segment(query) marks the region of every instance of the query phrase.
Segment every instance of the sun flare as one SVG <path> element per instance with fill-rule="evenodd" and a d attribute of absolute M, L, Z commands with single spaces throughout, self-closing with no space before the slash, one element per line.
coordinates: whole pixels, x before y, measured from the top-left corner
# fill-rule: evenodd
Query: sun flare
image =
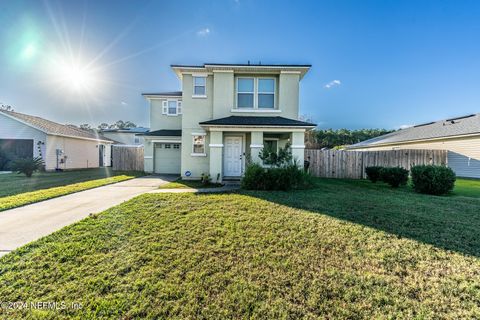
<path fill-rule="evenodd" d="M 79 93 L 84 93 L 93 90 L 97 87 L 99 78 L 95 71 L 86 64 L 79 61 L 56 59 L 52 64 L 51 69 L 54 74 L 54 79 L 64 87 L 72 91 Z"/>
<path fill-rule="evenodd" d="M 59 67 L 58 73 L 62 83 L 71 89 L 75 91 L 84 91 L 92 87 L 93 83 L 95 79 L 93 75 L 87 68 L 74 63 L 66 64 L 68 63 L 62 63 Z"/>

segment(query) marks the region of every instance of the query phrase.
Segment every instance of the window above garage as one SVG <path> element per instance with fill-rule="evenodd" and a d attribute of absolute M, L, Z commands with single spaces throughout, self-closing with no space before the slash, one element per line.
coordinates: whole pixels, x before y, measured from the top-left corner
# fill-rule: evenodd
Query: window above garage
<path fill-rule="evenodd" d="M 180 100 L 170 99 L 162 102 L 162 113 L 163 115 L 172 116 L 177 116 L 182 114 L 182 101 Z"/>

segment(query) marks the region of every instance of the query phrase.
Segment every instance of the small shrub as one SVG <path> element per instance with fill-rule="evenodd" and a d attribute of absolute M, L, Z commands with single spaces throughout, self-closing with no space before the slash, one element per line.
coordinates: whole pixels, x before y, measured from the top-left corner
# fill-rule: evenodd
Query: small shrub
<path fill-rule="evenodd" d="M 456 176 L 452 169 L 447 167 L 442 166 L 426 165 L 419 165 L 411 168 L 412 183 L 413 189 L 417 192 L 426 194 L 439 195 L 443 195 L 448 193 L 452 191 L 454 187 L 456 179 Z"/>
<path fill-rule="evenodd" d="M 379 166 L 369 166 L 371 167 L 366 167 L 365 170 L 367 177 L 372 183 L 377 183 L 375 182 L 380 181 L 380 172 L 383 167 Z"/>
<path fill-rule="evenodd" d="M 408 173 L 409 171 L 403 168 L 399 167 L 389 167 L 385 168 L 380 169 L 380 180 L 384 182 L 389 184 L 392 188 L 397 188 L 401 185 L 405 185 L 407 183 L 408 179 Z"/>
<path fill-rule="evenodd" d="M 309 187 L 313 184 L 313 180 L 311 176 L 300 168 L 295 163 L 288 166 L 265 168 L 258 164 L 250 164 L 246 169 L 245 174 L 241 182 L 242 188 L 250 190 L 281 190 L 285 191 L 295 189 L 304 189 Z"/>
<path fill-rule="evenodd" d="M 209 185 L 211 182 L 211 178 L 209 174 L 203 173 L 201 175 L 201 183 L 204 185 Z"/>
<path fill-rule="evenodd" d="M 279 148 L 278 153 L 270 148 L 265 147 L 260 150 L 259 157 L 262 160 L 264 164 L 269 165 L 276 167 L 280 167 L 287 166 L 292 164 L 293 157 L 291 151 L 290 144 L 287 143 L 284 148 Z"/>
<path fill-rule="evenodd" d="M 27 177 L 31 177 L 33 173 L 34 172 L 42 169 L 43 165 L 43 160 L 40 156 L 35 158 L 31 158 L 17 159 L 11 162 L 11 168 L 13 171 L 17 171 L 17 173 L 22 173 L 26 175 Z"/>
<path fill-rule="evenodd" d="M 244 176 L 241 181 L 241 188 L 249 190 L 265 190 L 265 183 L 264 178 L 266 170 L 258 164 L 252 163 L 247 166 L 245 172 Z"/>

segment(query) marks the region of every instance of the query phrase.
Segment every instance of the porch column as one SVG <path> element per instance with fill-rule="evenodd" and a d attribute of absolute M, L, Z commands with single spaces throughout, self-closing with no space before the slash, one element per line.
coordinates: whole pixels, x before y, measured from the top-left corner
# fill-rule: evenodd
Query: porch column
<path fill-rule="evenodd" d="M 291 133 L 291 137 L 292 145 L 291 143 L 292 154 L 294 161 L 296 161 L 299 166 L 303 168 L 304 162 L 304 151 L 305 147 L 304 140 L 305 133 L 303 131 L 301 132 L 293 132 Z"/>
<path fill-rule="evenodd" d="M 210 156 L 209 171 L 212 182 L 221 182 L 223 177 L 223 161 L 222 157 L 223 151 L 223 131 L 210 131 L 210 142 L 209 146 L 210 150 Z"/>
<path fill-rule="evenodd" d="M 264 147 L 263 144 L 263 132 L 261 131 L 252 131 L 251 134 L 251 142 L 250 146 L 251 150 L 251 159 L 252 163 L 257 163 L 261 165 L 262 161 L 259 157 L 260 150 Z"/>

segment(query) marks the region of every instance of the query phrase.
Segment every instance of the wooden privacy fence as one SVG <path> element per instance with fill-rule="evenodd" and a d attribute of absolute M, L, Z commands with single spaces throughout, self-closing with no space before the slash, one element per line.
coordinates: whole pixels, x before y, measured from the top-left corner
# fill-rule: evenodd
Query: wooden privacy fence
<path fill-rule="evenodd" d="M 353 151 L 305 149 L 305 160 L 310 160 L 310 165 L 309 170 L 311 174 L 318 177 L 359 179 L 366 178 L 365 168 L 370 166 L 401 167 L 408 169 L 415 165 L 429 164 L 440 165 L 447 165 L 447 150 L 418 150 L 414 149 L 402 150 L 374 151 Z"/>
<path fill-rule="evenodd" d="M 112 164 L 113 170 L 126 171 L 144 171 L 144 146 L 131 146 L 113 145 L 112 148 Z"/>

